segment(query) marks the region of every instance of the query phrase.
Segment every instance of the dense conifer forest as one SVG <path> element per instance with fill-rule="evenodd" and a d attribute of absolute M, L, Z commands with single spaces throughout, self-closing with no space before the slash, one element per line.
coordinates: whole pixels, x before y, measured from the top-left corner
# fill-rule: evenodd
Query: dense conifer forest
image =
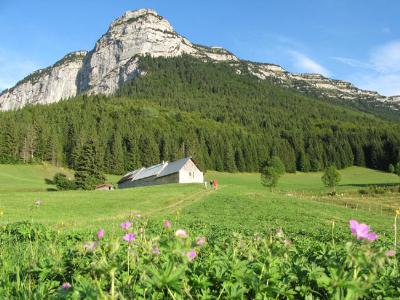
<path fill-rule="evenodd" d="M 355 165 L 387 170 L 388 165 L 400 161 L 400 123 L 383 119 L 358 111 L 300 94 L 295 91 L 282 88 L 271 82 L 260 80 L 248 73 L 244 67 L 204 61 L 188 56 L 175 58 L 140 58 L 140 69 L 147 74 L 126 84 L 113 96 L 80 96 L 50 105 L 38 105 L 0 114 L 0 163 L 28 163 L 45 161 L 77 169 L 83 150 L 90 143 L 103 172 L 120 174 L 143 165 L 147 166 L 165 160 L 172 160 L 192 155 L 202 168 L 223 171 L 258 171 L 271 156 L 279 156 L 284 163 L 287 171 L 317 171 L 333 163 L 339 168 Z"/>

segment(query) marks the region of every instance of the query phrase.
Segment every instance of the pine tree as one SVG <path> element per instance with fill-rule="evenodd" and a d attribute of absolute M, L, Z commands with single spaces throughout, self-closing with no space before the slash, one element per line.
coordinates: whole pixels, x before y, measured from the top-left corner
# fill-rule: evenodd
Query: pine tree
<path fill-rule="evenodd" d="M 110 150 L 109 149 L 110 156 L 108 157 L 109 161 L 109 165 L 108 170 L 113 174 L 123 174 L 125 170 L 124 169 L 124 155 L 122 145 L 122 139 L 120 134 L 117 130 L 113 135 L 109 144 Z"/>
<path fill-rule="evenodd" d="M 93 140 L 89 140 L 84 145 L 78 160 L 77 163 L 77 168 L 75 174 L 75 181 L 77 189 L 90 190 L 94 189 L 97 184 L 104 183 L 105 179 L 104 175 L 100 172 L 99 168 L 99 164 L 96 153 L 96 149 L 95 144 Z"/>
<path fill-rule="evenodd" d="M 140 160 L 140 156 L 138 144 L 134 137 L 130 136 L 125 139 L 124 144 L 124 148 L 125 156 L 124 154 L 125 160 L 124 165 L 125 171 L 131 171 L 137 169 L 141 166 Z"/>
<path fill-rule="evenodd" d="M 159 149 L 158 145 L 153 138 L 151 138 L 147 135 L 142 135 L 140 138 L 140 144 L 139 142 L 141 155 L 141 162 L 143 166 L 149 166 L 160 163 L 160 156 Z"/>
<path fill-rule="evenodd" d="M 227 141 L 224 150 L 224 170 L 228 172 L 234 172 L 236 171 L 236 167 L 235 163 L 234 154 L 232 147 L 232 145 L 228 142 Z"/>

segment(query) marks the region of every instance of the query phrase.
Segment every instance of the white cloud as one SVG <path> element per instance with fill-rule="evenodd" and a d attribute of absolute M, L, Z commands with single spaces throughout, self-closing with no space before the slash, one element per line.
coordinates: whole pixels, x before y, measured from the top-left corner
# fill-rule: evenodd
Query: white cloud
<path fill-rule="evenodd" d="M 316 73 L 321 74 L 325 76 L 330 76 L 331 73 L 324 67 L 320 64 L 318 63 L 314 60 L 302 53 L 294 50 L 289 50 L 289 53 L 293 59 L 294 66 L 301 72 L 306 73 Z"/>
<path fill-rule="evenodd" d="M 376 91 L 387 96 L 396 95 L 400 95 L 400 41 L 392 41 L 375 48 L 370 51 L 368 60 L 362 61 L 350 58 L 338 57 L 331 57 L 335 60 L 354 68 L 355 70 L 348 76 L 355 85 L 364 89 Z"/>
<path fill-rule="evenodd" d="M 387 72 L 400 72 L 400 41 L 394 41 L 389 43 L 388 43 L 381 46 L 372 51 L 370 60 L 376 69 L 378 71 L 386 73 Z"/>
<path fill-rule="evenodd" d="M 387 96 L 400 95 L 400 74 L 377 74 L 373 75 L 369 74 L 360 74 L 353 79 L 354 83 L 359 87 L 363 89 L 380 92 L 382 94 Z"/>
<path fill-rule="evenodd" d="M 363 62 L 356 59 L 349 58 L 343 57 L 332 57 L 332 59 L 349 66 L 352 67 L 370 69 L 374 67 L 369 63 Z"/>
<path fill-rule="evenodd" d="M 20 80 L 26 76 L 39 68 L 38 64 L 15 53 L 11 53 L 3 49 L 0 49 L 0 91 L 11 87 Z"/>

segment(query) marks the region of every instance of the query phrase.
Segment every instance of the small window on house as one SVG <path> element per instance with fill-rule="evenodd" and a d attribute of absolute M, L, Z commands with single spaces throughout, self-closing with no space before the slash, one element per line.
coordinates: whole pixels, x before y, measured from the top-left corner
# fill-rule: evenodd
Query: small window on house
<path fill-rule="evenodd" d="M 192 174 L 193 173 L 189 172 L 189 176 L 192 176 Z"/>

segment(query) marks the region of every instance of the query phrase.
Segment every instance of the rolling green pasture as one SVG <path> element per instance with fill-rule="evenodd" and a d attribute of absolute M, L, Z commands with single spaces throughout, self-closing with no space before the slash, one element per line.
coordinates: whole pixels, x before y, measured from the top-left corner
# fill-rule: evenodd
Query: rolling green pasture
<path fill-rule="evenodd" d="M 93 229 L 101 226 L 107 228 L 118 226 L 118 223 L 132 215 L 140 214 L 157 221 L 167 217 L 187 226 L 203 228 L 215 226 L 223 227 L 229 230 L 246 230 L 255 231 L 281 227 L 295 233 L 329 229 L 334 220 L 339 228 L 346 226 L 349 219 L 354 218 L 369 223 L 381 233 L 391 235 L 391 209 L 384 211 L 363 209 L 361 204 L 358 208 L 342 206 L 340 197 L 327 197 L 328 188 L 324 188 L 320 180 L 322 173 L 305 173 L 287 174 L 282 177 L 277 188 L 272 191 L 260 185 L 259 175 L 247 173 L 235 174 L 212 172 L 206 174 L 207 179 L 217 178 L 221 186 L 217 191 L 207 190 L 201 185 L 168 185 L 109 191 L 68 191 L 64 192 L 52 191 L 54 187 L 45 183 L 45 178 L 50 178 L 57 172 L 61 171 L 71 176 L 71 172 L 46 165 L 0 165 L 0 207 L 4 212 L 0 222 L 4 224 L 25 220 L 47 224 L 62 229 Z M 362 203 L 365 199 L 358 195 L 357 190 L 369 185 L 392 185 L 399 182 L 399 177 L 392 174 L 356 167 L 352 167 L 341 171 L 342 179 L 337 192 L 344 194 L 347 202 Z M 400 207 L 399 193 L 390 195 L 390 208 Z M 373 204 L 385 203 L 386 196 L 372 198 Z M 109 181 L 115 183 L 119 176 L 109 176 Z M 41 200 L 41 206 L 34 206 L 37 200 Z"/>

